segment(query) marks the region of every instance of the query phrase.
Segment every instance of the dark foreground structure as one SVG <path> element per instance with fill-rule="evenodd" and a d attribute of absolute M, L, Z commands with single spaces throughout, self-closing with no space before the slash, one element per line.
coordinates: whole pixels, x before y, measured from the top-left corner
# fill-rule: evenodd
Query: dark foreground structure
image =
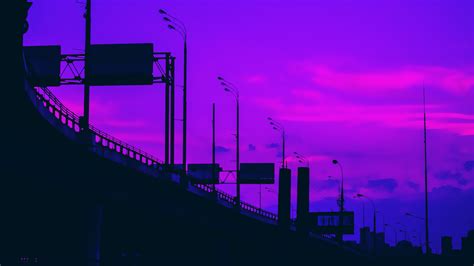
<path fill-rule="evenodd" d="M 9 51 L 11 60 L 5 63 L 10 66 L 11 74 L 5 77 L 7 86 L 3 87 L 2 112 L 2 127 L 3 147 L 0 190 L 1 221 L 0 236 L 0 265 L 7 265 L 307 265 L 311 264 L 324 265 L 387 265 L 386 258 L 380 261 L 331 240 L 318 236 L 298 233 L 287 226 L 281 227 L 271 214 L 260 212 L 247 205 L 236 208 L 225 194 L 218 194 L 204 186 L 187 188 L 173 181 L 173 176 L 165 171 L 149 158 L 98 130 L 84 135 L 80 130 L 77 118 L 64 107 L 48 90 L 31 87 L 25 79 L 25 67 L 22 50 L 22 35 L 25 30 L 24 23 L 27 10 L 25 1 L 16 1 L 11 13 L 17 16 L 12 22 L 12 38 L 7 38 L 13 48 Z M 431 258 L 418 257 L 387 259 L 398 266 L 401 262 L 424 261 Z"/>

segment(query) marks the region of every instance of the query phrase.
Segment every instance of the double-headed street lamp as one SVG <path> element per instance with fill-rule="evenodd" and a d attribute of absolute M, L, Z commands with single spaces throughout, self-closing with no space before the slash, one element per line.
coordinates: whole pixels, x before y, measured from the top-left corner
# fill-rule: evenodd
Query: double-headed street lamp
<path fill-rule="evenodd" d="M 298 159 L 298 162 L 306 164 L 306 167 L 309 168 L 309 160 L 305 157 L 297 152 L 294 152 L 295 157 Z"/>
<path fill-rule="evenodd" d="M 355 195 L 357 196 L 355 197 L 360 198 L 364 198 L 368 200 L 371 204 L 373 208 L 373 231 L 374 229 L 373 236 L 374 253 L 375 255 L 376 249 L 376 243 L 377 245 L 376 239 L 377 241 L 376 234 L 376 215 L 377 211 L 374 203 L 372 199 L 362 194 L 359 193 Z"/>
<path fill-rule="evenodd" d="M 225 91 L 231 94 L 235 97 L 236 103 L 236 178 L 237 176 L 236 185 L 236 192 L 237 206 L 241 207 L 240 206 L 240 184 L 239 180 L 240 174 L 240 114 L 239 103 L 240 99 L 239 94 L 239 89 L 234 84 L 219 76 L 217 78 L 224 89 L 224 91 Z"/>
<path fill-rule="evenodd" d="M 405 229 L 399 229 L 401 230 L 399 231 L 404 233 L 404 240 L 407 240 L 407 236 L 408 232 L 407 227 L 406 225 L 399 222 L 397 222 L 397 226 L 398 225 L 404 228 Z"/>
<path fill-rule="evenodd" d="M 344 211 L 344 181 L 343 170 L 342 166 L 337 160 L 333 160 L 332 163 L 335 165 L 339 165 L 341 172 L 341 179 L 340 194 L 340 198 L 338 201 L 340 215 L 339 222 L 341 228 L 342 230 L 342 214 Z M 341 233 L 340 233 L 336 235 L 337 239 L 341 242 L 343 241 L 343 235 L 341 230 Z"/>
<path fill-rule="evenodd" d="M 267 118 L 274 131 L 275 130 L 281 132 L 282 136 L 282 168 L 286 168 L 285 159 L 285 140 L 286 136 L 285 134 L 285 130 L 282 124 L 270 117 Z"/>
<path fill-rule="evenodd" d="M 406 212 L 405 215 L 412 218 L 422 221 L 426 220 L 424 218 L 413 214 L 408 212 Z M 418 235 L 419 240 L 420 244 L 420 247 L 422 247 L 421 239 L 421 235 L 419 234 L 418 233 L 415 229 L 414 232 L 416 232 Z"/>
<path fill-rule="evenodd" d="M 335 165 L 339 165 L 341 173 L 341 177 L 340 198 L 339 206 L 340 208 L 340 212 L 343 212 L 344 210 L 344 179 L 343 170 L 342 166 L 338 160 L 334 160 L 331 162 Z"/>
<path fill-rule="evenodd" d="M 184 173 L 186 173 L 187 157 L 187 30 L 185 24 L 180 20 L 162 9 L 160 9 L 159 12 L 163 17 L 163 20 L 168 23 L 167 27 L 171 30 L 178 32 L 181 36 L 183 40 L 184 44 L 184 48 L 183 61 L 184 59 L 183 68 L 183 137 L 182 135 L 183 141 L 183 153 L 182 151 L 183 169 Z"/>
<path fill-rule="evenodd" d="M 395 246 L 397 245 L 398 241 L 398 233 L 397 228 L 387 223 L 386 224 L 385 222 L 384 227 L 389 227 L 393 229 L 395 236 Z"/>
<path fill-rule="evenodd" d="M 424 222 L 425 219 L 421 217 L 415 215 L 407 212 L 407 213 L 404 214 L 407 216 L 421 220 L 423 220 Z"/>

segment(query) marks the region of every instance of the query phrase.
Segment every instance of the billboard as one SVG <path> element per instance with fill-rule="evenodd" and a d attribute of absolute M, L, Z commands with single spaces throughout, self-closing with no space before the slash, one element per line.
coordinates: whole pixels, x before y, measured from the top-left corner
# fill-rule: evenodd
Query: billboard
<path fill-rule="evenodd" d="M 274 184 L 275 171 L 275 167 L 274 163 L 240 163 L 240 172 L 238 178 L 238 182 L 241 184 Z"/>
<path fill-rule="evenodd" d="M 339 233 L 346 234 L 354 234 L 354 212 L 310 212 L 309 223 L 310 227 L 316 232 L 324 234 L 335 234 Z"/>
<path fill-rule="evenodd" d="M 153 83 L 153 44 L 109 44 L 91 45 L 86 58 L 86 77 L 90 85 L 148 85 Z"/>
<path fill-rule="evenodd" d="M 191 182 L 197 184 L 218 184 L 219 182 L 219 174 L 222 169 L 220 168 L 219 164 L 188 164 L 188 169 L 187 173 L 190 178 Z"/>
<path fill-rule="evenodd" d="M 61 46 L 26 46 L 23 51 L 24 51 L 25 60 L 27 71 L 27 76 L 29 81 L 32 86 L 60 86 L 60 72 L 61 50 Z"/>

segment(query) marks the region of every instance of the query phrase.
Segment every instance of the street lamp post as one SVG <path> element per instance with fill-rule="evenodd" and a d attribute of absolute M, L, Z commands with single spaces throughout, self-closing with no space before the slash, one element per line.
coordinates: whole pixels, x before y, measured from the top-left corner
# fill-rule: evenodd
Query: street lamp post
<path fill-rule="evenodd" d="M 425 219 L 421 217 L 408 212 L 406 213 L 405 214 L 405 215 L 412 218 L 417 219 L 421 221 L 425 221 Z M 422 247 L 421 239 L 421 235 L 417 232 L 420 243 L 420 247 Z"/>
<path fill-rule="evenodd" d="M 237 204 L 240 208 L 240 195 L 241 193 L 239 176 L 240 178 L 240 110 L 239 103 L 240 101 L 239 90 L 234 84 L 219 76 L 217 79 L 222 83 L 220 83 L 223 87 L 225 91 L 231 93 L 235 97 L 236 103 L 236 174 L 237 178 L 236 183 L 236 190 L 237 197 L 236 195 Z"/>
<path fill-rule="evenodd" d="M 396 223 L 404 228 L 405 229 L 399 229 L 401 230 L 399 231 L 404 233 L 404 240 L 407 240 L 407 231 L 408 233 L 407 227 L 406 225 L 399 222 Z"/>
<path fill-rule="evenodd" d="M 160 8 L 159 13 L 163 16 L 163 20 L 169 23 L 168 28 L 177 32 L 181 35 L 184 43 L 183 50 L 183 102 L 183 153 L 182 151 L 183 170 L 184 176 L 186 175 L 187 155 L 187 30 L 185 25 L 182 21 L 168 13 L 164 10 Z"/>
<path fill-rule="evenodd" d="M 393 231 L 395 235 L 395 247 L 398 242 L 398 233 L 397 229 L 393 226 L 389 224 L 385 223 L 384 226 L 386 227 L 388 227 L 392 228 Z"/>
<path fill-rule="evenodd" d="M 373 245 L 374 250 L 373 251 L 375 256 L 376 252 L 376 246 L 377 242 L 376 233 L 376 215 L 377 211 L 374 203 L 373 200 L 368 197 L 364 195 L 359 193 L 359 194 L 355 195 L 359 198 L 366 198 L 371 204 L 373 208 L 374 213 L 373 214 L 373 231 L 374 229 L 373 236 Z"/>
<path fill-rule="evenodd" d="M 286 136 L 285 134 L 285 130 L 282 124 L 270 117 L 266 118 L 269 120 L 270 124 L 273 128 L 274 130 L 279 131 L 281 132 L 282 136 L 282 168 L 286 168 L 285 159 L 285 140 Z"/>
<path fill-rule="evenodd" d="M 425 103 L 426 105 L 425 96 L 425 88 L 423 84 L 423 108 L 424 136 L 424 175 L 425 205 L 425 236 L 426 254 L 428 255 L 432 254 L 431 253 L 429 238 L 429 229 L 428 202 L 428 169 L 427 148 L 427 121 Z"/>
<path fill-rule="evenodd" d="M 83 112 L 83 116 L 81 120 L 81 126 L 83 130 L 87 133 L 89 132 L 90 108 L 90 87 L 88 75 L 89 64 L 87 63 L 88 61 L 87 59 L 85 62 L 85 70 L 84 91 Z M 85 57 L 87 58 L 90 51 L 91 43 L 91 8 L 92 10 L 91 0 L 87 0 L 86 2 L 85 23 L 86 21 L 85 30 Z"/>
<path fill-rule="evenodd" d="M 339 165 L 341 173 L 341 186 L 340 191 L 341 189 L 340 198 L 340 202 L 339 206 L 340 208 L 340 212 L 343 212 L 344 210 L 344 180 L 343 169 L 341 164 L 338 160 L 334 160 L 331 162 L 335 165 Z"/>
<path fill-rule="evenodd" d="M 342 230 L 342 214 L 344 211 L 344 181 L 343 170 L 342 166 L 338 160 L 334 160 L 331 162 L 335 165 L 339 165 L 341 173 L 341 181 L 340 196 L 339 205 L 340 217 L 339 221 L 341 229 Z M 343 236 L 342 231 L 341 231 L 338 235 L 337 237 L 342 243 L 343 239 Z"/>
<path fill-rule="evenodd" d="M 362 220 L 363 226 L 361 227 L 365 227 L 365 203 L 366 202 L 362 201 Z M 352 197 L 355 198 L 359 198 L 356 196 Z"/>

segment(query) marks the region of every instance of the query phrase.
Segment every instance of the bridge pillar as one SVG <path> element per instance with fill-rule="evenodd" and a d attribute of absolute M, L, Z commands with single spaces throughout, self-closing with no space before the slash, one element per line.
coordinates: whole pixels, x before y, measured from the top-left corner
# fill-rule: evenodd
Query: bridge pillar
<path fill-rule="evenodd" d="M 86 227 L 87 233 L 87 266 L 99 266 L 101 257 L 101 242 L 102 226 L 104 210 L 104 206 L 99 204 L 94 205 L 90 206 L 87 212 L 87 229 Z"/>
<path fill-rule="evenodd" d="M 303 233 L 307 232 L 308 228 L 309 203 L 310 199 L 310 182 L 309 167 L 298 167 L 297 186 L 297 216 L 296 220 L 297 224 L 297 230 L 303 232 Z"/>
<path fill-rule="evenodd" d="M 287 168 L 281 168 L 279 174 L 279 179 L 278 202 L 278 221 L 279 225 L 283 228 L 289 228 L 291 219 L 291 170 Z"/>

